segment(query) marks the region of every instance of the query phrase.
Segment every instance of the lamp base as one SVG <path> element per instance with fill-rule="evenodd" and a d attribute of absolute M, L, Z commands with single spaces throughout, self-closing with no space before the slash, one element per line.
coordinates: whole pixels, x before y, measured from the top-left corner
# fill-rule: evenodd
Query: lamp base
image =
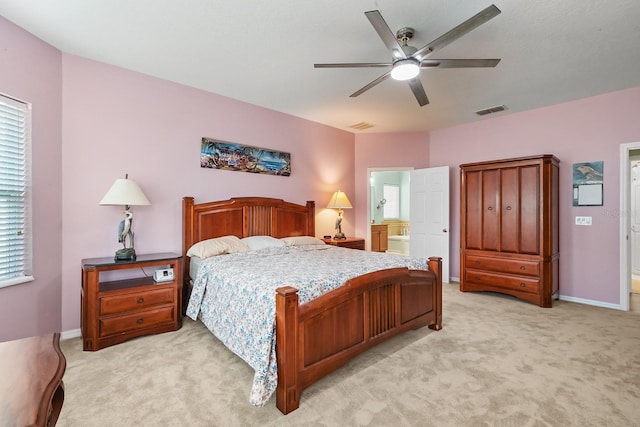
<path fill-rule="evenodd" d="M 114 259 L 116 261 L 132 261 L 136 260 L 136 254 L 134 249 L 132 248 L 124 248 L 117 251 L 116 251 Z"/>
<path fill-rule="evenodd" d="M 344 233 L 337 233 L 334 237 L 335 241 L 336 240 L 346 239 L 346 237 Z"/>

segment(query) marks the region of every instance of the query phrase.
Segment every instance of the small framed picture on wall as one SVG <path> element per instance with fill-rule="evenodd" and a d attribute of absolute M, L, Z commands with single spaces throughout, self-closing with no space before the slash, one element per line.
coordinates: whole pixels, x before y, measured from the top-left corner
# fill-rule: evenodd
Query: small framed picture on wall
<path fill-rule="evenodd" d="M 603 206 L 603 161 L 593 161 L 595 162 L 577 163 L 573 163 L 573 206 Z"/>

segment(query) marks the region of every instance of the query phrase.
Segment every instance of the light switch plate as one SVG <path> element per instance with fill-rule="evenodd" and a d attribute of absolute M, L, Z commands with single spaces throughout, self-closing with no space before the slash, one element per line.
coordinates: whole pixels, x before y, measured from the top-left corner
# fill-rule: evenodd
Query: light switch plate
<path fill-rule="evenodd" d="M 590 216 L 576 216 L 575 219 L 575 225 L 591 226 L 592 224 L 592 217 Z"/>

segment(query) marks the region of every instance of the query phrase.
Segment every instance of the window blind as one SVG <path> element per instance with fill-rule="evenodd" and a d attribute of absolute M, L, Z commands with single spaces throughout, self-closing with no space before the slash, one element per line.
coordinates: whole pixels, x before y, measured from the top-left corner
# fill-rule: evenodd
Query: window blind
<path fill-rule="evenodd" d="M 30 110 L 28 105 L 10 98 L 0 95 L 0 287 L 8 286 L 32 280 L 31 274 L 30 199 L 30 152 L 29 148 L 30 130 Z"/>

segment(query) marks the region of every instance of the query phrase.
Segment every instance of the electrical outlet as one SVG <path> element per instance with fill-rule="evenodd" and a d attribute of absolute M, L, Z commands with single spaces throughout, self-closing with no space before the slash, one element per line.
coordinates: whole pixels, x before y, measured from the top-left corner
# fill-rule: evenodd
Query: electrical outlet
<path fill-rule="evenodd" d="M 592 217 L 590 216 L 576 216 L 575 219 L 575 225 L 591 226 L 592 224 Z"/>

